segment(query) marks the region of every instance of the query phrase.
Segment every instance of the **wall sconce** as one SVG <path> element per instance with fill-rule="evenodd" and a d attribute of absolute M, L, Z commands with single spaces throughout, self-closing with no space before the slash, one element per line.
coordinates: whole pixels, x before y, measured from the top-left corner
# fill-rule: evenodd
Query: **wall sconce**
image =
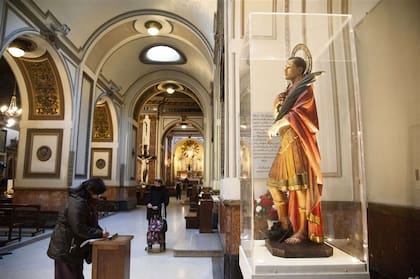
<path fill-rule="evenodd" d="M 29 40 L 20 38 L 18 38 L 11 42 L 7 49 L 10 54 L 15 57 L 21 57 L 25 55 L 25 53 L 33 51 L 37 48 L 37 45 L 33 42 Z"/>
<path fill-rule="evenodd" d="M 145 28 L 146 28 L 149 35 L 153 36 L 158 35 L 161 29 L 162 29 L 162 25 L 159 22 L 151 20 L 145 23 Z"/>

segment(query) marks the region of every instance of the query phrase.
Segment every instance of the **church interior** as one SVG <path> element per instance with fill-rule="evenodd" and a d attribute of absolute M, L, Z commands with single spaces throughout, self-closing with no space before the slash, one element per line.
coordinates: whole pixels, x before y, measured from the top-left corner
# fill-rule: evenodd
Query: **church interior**
<path fill-rule="evenodd" d="M 120 0 L 0 0 L 0 269 L 12 273 L 19 268 L 6 260 L 20 253 L 7 249 L 26 238 L 33 239 L 50 232 L 67 201 L 69 190 L 94 177 L 102 178 L 108 188 L 98 207 L 108 225 L 130 234 L 130 224 L 143 217 L 147 198 L 155 179 L 161 178 L 171 197 L 168 232 L 177 232 L 168 238 L 168 245 L 176 251 L 176 238 L 193 233 L 216 236 L 221 246 L 220 262 L 211 255 L 189 271 L 204 270 L 201 277 L 177 273 L 178 266 L 172 265 L 174 278 L 419 278 L 420 274 L 420 173 L 420 94 L 416 81 L 420 79 L 420 0 L 160 0 L 148 1 Z M 267 131 L 272 123 L 272 101 L 286 86 L 283 65 L 298 42 L 313 71 L 321 69 L 326 72 L 314 84 L 320 127 L 318 137 L 324 181 L 321 204 L 326 243 L 334 249 L 334 256 L 312 264 L 326 267 L 326 272 L 298 261 L 291 264 L 271 255 L 263 243 L 266 220 L 261 221 L 254 209 L 265 195 L 268 170 L 276 152 L 267 141 Z M 131 278 L 138 278 L 139 268 L 131 259 Z M 335 257 L 346 253 L 354 263 L 345 264 Z M 20 220 L 6 218 L 10 211 L 21 211 Z M 15 249 L 31 251 L 37 240 Z M 35 230 L 27 237 L 21 237 L 22 228 Z M 118 216 L 125 222 L 123 228 L 116 225 Z M 212 241 L 204 237 L 198 247 Z M 167 253 L 163 259 L 171 261 Z"/>

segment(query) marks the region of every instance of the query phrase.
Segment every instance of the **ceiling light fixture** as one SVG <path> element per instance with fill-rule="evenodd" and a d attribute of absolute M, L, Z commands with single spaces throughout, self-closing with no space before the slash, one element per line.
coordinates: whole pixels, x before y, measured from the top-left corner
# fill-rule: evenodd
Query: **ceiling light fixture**
<path fill-rule="evenodd" d="M 145 26 L 149 35 L 153 36 L 158 35 L 161 29 L 162 29 L 162 25 L 159 22 L 151 20 L 145 23 Z"/>
<path fill-rule="evenodd" d="M 37 47 L 35 43 L 26 39 L 18 38 L 11 42 L 7 49 L 10 54 L 15 57 L 20 57 L 24 56 L 26 52 L 29 52 L 34 51 Z"/>
<path fill-rule="evenodd" d="M 181 84 L 176 81 L 171 80 L 167 80 L 162 82 L 157 85 L 157 90 L 161 92 L 164 91 L 168 94 L 172 94 L 176 92 L 181 92 L 185 89 L 184 88 Z"/>
<path fill-rule="evenodd" d="M 173 94 L 175 91 L 176 90 L 172 87 L 167 87 L 166 92 L 169 94 Z"/>
<path fill-rule="evenodd" d="M 181 124 L 180 124 L 182 129 L 186 129 L 188 126 L 188 122 L 187 124 L 186 119 L 187 117 L 183 115 L 182 117 L 181 115 Z"/>
<path fill-rule="evenodd" d="M 177 65 L 186 64 L 187 60 L 185 55 L 177 49 L 171 46 L 159 44 L 155 45 L 150 45 L 142 50 L 139 57 L 141 62 L 147 64 L 166 64 Z"/>
<path fill-rule="evenodd" d="M 175 91 L 180 89 L 180 86 L 176 84 L 172 83 L 165 83 L 167 84 L 163 84 L 165 85 L 163 86 L 168 94 L 173 94 Z"/>
<path fill-rule="evenodd" d="M 22 114 L 22 109 L 17 107 L 16 96 L 16 82 L 14 88 L 11 98 L 9 106 L 5 105 L 1 106 L 0 109 L 1 114 L 4 116 L 9 118 L 6 121 L 6 126 L 9 127 L 13 126 L 16 122 L 14 118 L 14 117 L 18 117 Z"/>

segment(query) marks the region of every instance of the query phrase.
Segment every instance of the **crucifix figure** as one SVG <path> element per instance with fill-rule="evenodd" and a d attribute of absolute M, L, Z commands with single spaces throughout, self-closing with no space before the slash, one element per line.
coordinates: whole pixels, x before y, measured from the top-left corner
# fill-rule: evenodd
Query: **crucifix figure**
<path fill-rule="evenodd" d="M 145 184 L 146 184 L 148 176 L 148 166 L 150 161 L 156 159 L 156 156 L 148 154 L 148 145 L 143 145 L 143 153 L 137 156 L 140 161 L 141 159 L 142 179 L 142 183 Z"/>

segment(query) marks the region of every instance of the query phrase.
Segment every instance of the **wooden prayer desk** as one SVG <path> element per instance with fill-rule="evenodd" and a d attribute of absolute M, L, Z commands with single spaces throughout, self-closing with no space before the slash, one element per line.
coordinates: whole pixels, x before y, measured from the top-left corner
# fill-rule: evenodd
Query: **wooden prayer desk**
<path fill-rule="evenodd" d="M 92 261 L 92 279 L 130 279 L 130 255 L 132 235 L 118 235 L 115 239 L 109 240 L 104 240 L 93 242 Z"/>

